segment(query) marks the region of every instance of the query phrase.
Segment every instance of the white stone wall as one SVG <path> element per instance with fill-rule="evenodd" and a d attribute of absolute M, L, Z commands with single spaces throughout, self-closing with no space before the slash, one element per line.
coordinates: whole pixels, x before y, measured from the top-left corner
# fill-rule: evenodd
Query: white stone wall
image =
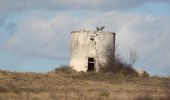
<path fill-rule="evenodd" d="M 71 46 L 70 66 L 74 69 L 78 71 L 87 71 L 88 65 L 88 57 L 92 57 L 95 58 L 96 63 L 95 66 L 97 72 L 98 70 L 98 66 L 99 62 L 106 60 L 103 58 L 102 53 L 105 48 L 107 44 L 115 45 L 114 40 L 115 42 L 115 33 L 109 32 L 105 32 L 89 31 L 83 30 L 81 31 L 76 31 L 72 32 L 71 37 L 72 41 Z"/>

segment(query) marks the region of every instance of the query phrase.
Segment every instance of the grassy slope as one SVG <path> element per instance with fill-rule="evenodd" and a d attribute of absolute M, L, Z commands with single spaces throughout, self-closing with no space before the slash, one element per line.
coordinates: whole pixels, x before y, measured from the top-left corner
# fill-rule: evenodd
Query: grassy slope
<path fill-rule="evenodd" d="M 165 100 L 170 100 L 170 78 L 162 78 L 156 77 L 144 78 L 134 77 L 119 75 L 114 75 L 110 73 L 100 74 L 102 73 L 81 73 L 62 71 L 50 72 L 46 74 L 36 73 L 16 73 L 12 72 L 0 71 L 0 100 L 123 100 L 133 100 L 131 99 L 138 100 L 150 100 L 154 99 L 154 100 L 158 99 Z"/>

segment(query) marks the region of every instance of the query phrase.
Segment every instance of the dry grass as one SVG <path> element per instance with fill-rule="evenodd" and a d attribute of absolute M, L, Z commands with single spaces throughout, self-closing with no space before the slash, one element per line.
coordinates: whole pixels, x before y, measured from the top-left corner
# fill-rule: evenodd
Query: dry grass
<path fill-rule="evenodd" d="M 131 76 L 125 76 L 121 74 L 103 73 L 78 73 L 72 70 L 72 69 L 63 68 L 61 69 L 54 69 L 56 70 L 45 74 L 39 73 L 20 73 L 14 72 L 0 71 L 0 100 L 170 100 L 170 78 L 151 77 L 143 78 Z"/>

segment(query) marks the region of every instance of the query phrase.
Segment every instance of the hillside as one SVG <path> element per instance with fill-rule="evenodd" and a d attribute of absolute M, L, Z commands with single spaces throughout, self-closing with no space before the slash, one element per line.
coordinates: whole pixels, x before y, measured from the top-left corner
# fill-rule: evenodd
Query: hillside
<path fill-rule="evenodd" d="M 113 75 L 115 74 L 109 73 L 86 73 L 80 72 L 82 73 L 75 72 L 72 70 L 67 69 L 63 69 L 61 68 L 51 72 L 43 74 L 44 73 L 24 73 L 4 71 L 0 71 L 0 100 L 153 100 L 151 99 L 158 100 L 170 100 L 170 78 L 152 77 L 146 77 L 144 78 L 140 77 L 126 76 L 119 74 Z"/>

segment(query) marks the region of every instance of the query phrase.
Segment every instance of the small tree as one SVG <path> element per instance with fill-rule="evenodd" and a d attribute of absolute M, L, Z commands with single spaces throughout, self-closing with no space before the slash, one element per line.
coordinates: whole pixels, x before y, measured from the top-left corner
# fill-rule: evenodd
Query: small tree
<path fill-rule="evenodd" d="M 116 47 L 113 46 L 115 45 L 108 44 L 106 45 L 105 46 L 103 52 L 102 50 L 102 55 L 101 56 L 106 59 L 100 63 L 100 71 L 103 72 L 111 72 L 115 73 L 119 71 L 123 65 L 121 62 L 121 60 L 118 55 L 115 55 L 115 51 Z"/>
<path fill-rule="evenodd" d="M 118 55 L 119 54 L 115 55 L 116 48 L 112 45 L 109 44 L 105 46 L 105 48 L 102 53 L 103 58 L 105 58 L 105 61 L 101 62 L 100 65 L 100 71 L 103 72 L 111 72 L 116 73 L 120 72 L 124 75 L 128 75 L 130 74 L 137 75 L 136 69 L 135 71 L 131 66 L 131 64 L 128 64 L 122 61 Z M 134 64 L 137 59 L 136 60 L 136 55 L 133 55 L 133 52 L 132 54 L 132 59 L 133 57 L 132 62 L 133 60 L 132 64 Z"/>
<path fill-rule="evenodd" d="M 136 62 L 138 58 L 138 56 L 136 50 L 132 49 L 131 49 L 130 53 L 129 62 L 130 66 L 132 67 Z"/>

